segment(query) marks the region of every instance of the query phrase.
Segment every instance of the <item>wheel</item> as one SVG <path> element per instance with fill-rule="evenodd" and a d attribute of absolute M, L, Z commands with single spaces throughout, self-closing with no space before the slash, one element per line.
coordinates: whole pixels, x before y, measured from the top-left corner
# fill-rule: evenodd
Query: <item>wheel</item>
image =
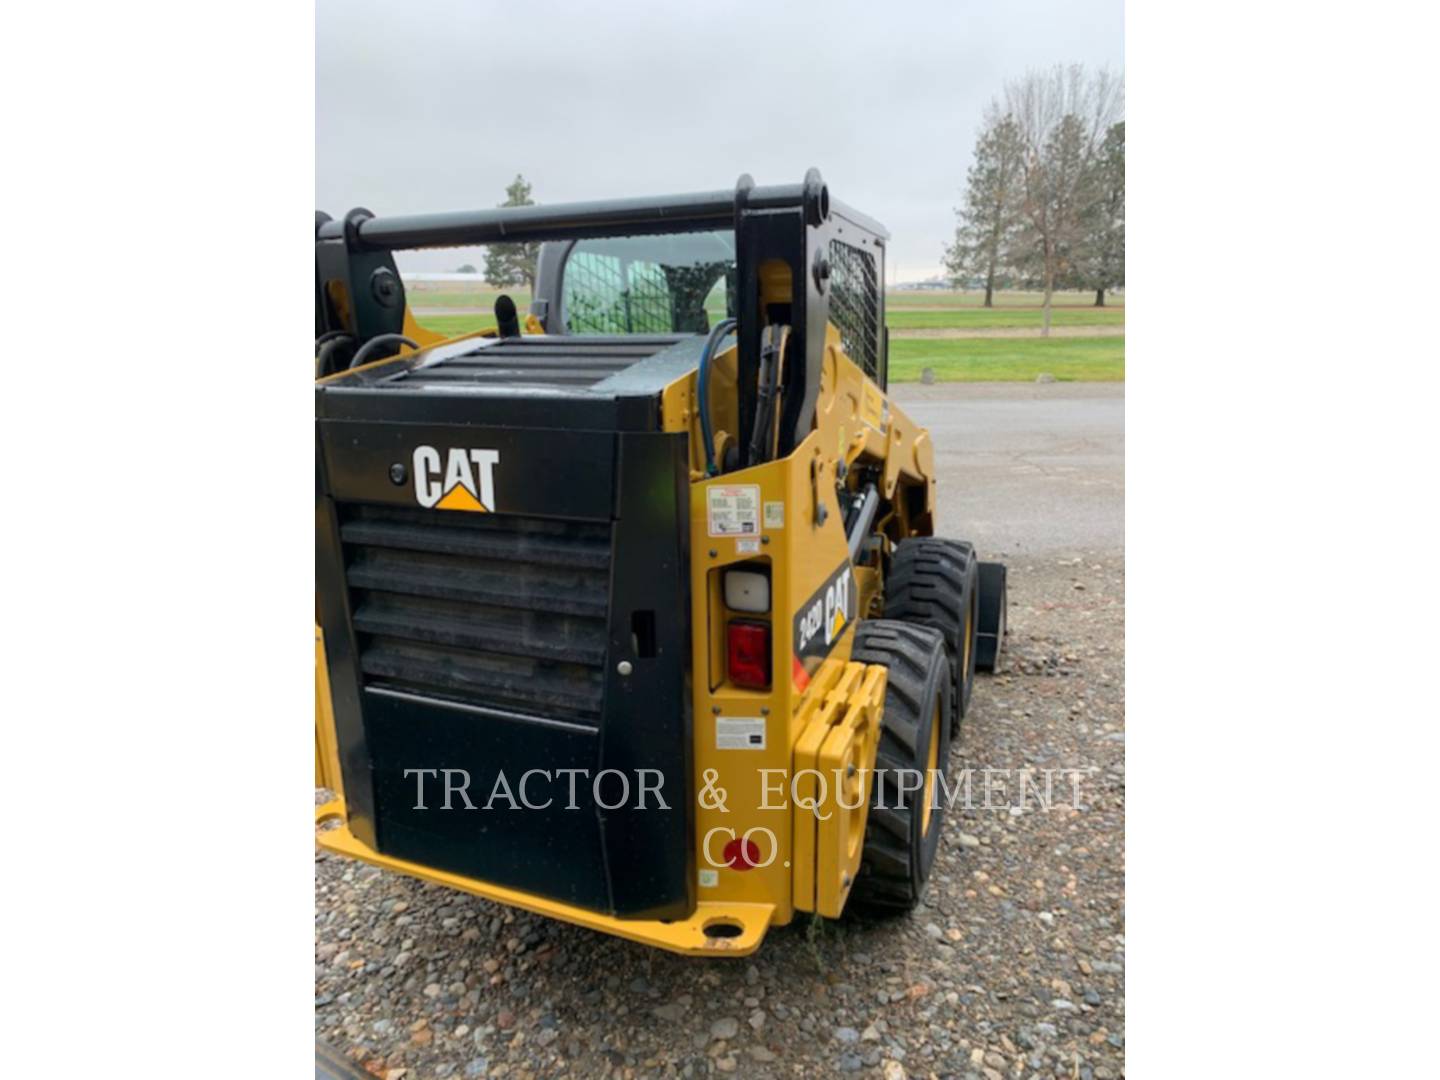
<path fill-rule="evenodd" d="M 975 652 L 977 669 L 989 673 L 999 670 L 1005 638 L 1008 631 L 1007 621 L 1008 609 L 1007 570 L 1003 563 L 981 562 L 979 566 Z"/>
<path fill-rule="evenodd" d="M 948 777 L 950 666 L 941 635 L 931 628 L 887 619 L 872 619 L 859 624 L 851 660 L 884 665 L 888 670 L 882 725 L 875 761 L 876 774 L 869 808 L 859 872 L 848 901 L 857 911 L 880 914 L 909 912 L 918 904 L 935 858 L 945 813 L 943 798 L 936 798 L 937 776 Z M 922 771 L 924 780 L 916 783 L 916 773 Z"/>
<path fill-rule="evenodd" d="M 961 721 L 968 709 L 975 673 L 975 638 L 978 589 L 978 563 L 971 543 L 931 537 L 904 539 L 895 548 L 890 572 L 886 579 L 884 617 L 931 627 L 942 633 L 953 668 L 952 702 L 950 739 L 954 744 L 959 742 Z"/>

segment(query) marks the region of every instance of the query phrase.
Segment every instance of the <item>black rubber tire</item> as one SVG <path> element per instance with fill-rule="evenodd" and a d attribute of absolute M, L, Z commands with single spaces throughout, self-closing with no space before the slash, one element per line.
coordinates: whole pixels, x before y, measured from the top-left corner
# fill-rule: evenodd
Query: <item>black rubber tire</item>
<path fill-rule="evenodd" d="M 991 674 L 999 670 L 1008 628 L 1008 595 L 1006 566 L 997 562 L 980 562 L 979 567 L 975 653 L 977 670 Z"/>
<path fill-rule="evenodd" d="M 932 733 L 937 740 L 935 766 L 941 776 L 948 777 L 949 733 L 944 718 L 948 715 L 951 680 L 943 638 L 932 628 L 886 619 L 863 620 L 857 632 L 851 660 L 886 666 L 888 672 L 881 732 L 876 756 L 874 780 L 859 871 L 847 905 L 863 915 L 906 913 L 918 905 L 933 864 L 943 827 L 945 804 L 935 782 L 927 823 L 924 811 L 926 783 L 917 791 L 899 792 L 900 770 L 926 770 L 929 765 Z"/>
<path fill-rule="evenodd" d="M 968 709 L 974 683 L 976 655 L 975 642 L 978 608 L 978 561 L 971 543 L 934 537 L 921 537 L 902 540 L 894 550 L 890 572 L 886 579 L 884 617 L 932 627 L 943 636 L 953 672 L 951 726 L 951 745 L 959 744 L 961 722 Z"/>

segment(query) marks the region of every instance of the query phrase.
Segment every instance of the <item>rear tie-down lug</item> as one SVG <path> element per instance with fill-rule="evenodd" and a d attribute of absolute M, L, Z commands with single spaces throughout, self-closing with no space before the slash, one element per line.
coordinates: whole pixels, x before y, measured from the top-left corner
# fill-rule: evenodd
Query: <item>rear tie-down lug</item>
<path fill-rule="evenodd" d="M 674 921 L 622 919 L 381 854 L 355 837 L 347 827 L 344 802 L 337 799 L 316 808 L 316 842 L 327 851 L 523 910 L 684 955 L 742 957 L 756 951 L 770 926 L 774 905 L 761 903 L 699 902 L 690 917 Z"/>

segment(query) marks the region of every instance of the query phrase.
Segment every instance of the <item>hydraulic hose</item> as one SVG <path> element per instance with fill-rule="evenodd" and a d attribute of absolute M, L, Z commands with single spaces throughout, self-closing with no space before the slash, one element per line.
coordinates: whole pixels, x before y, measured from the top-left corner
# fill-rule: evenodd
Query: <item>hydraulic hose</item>
<path fill-rule="evenodd" d="M 355 355 L 348 366 L 352 369 L 360 367 L 371 359 L 378 356 L 383 350 L 396 346 L 407 346 L 413 349 L 418 349 L 418 344 L 411 339 L 401 334 L 383 334 L 369 340 Z"/>
<path fill-rule="evenodd" d="M 778 393 L 783 350 L 788 339 L 788 327 L 773 324 L 766 328 L 762 341 L 757 387 L 755 420 L 749 448 L 748 465 L 762 464 L 770 460 L 774 450 L 775 406 Z"/>
<path fill-rule="evenodd" d="M 350 337 L 349 333 L 345 330 L 341 329 L 334 329 L 321 334 L 315 341 L 315 349 L 317 354 L 322 346 L 328 342 L 343 337 Z"/>
<path fill-rule="evenodd" d="M 715 462 L 714 443 L 709 408 L 709 366 L 713 354 L 720 341 L 737 327 L 737 321 L 731 317 L 721 321 L 711 330 L 701 354 L 697 376 L 697 393 L 703 445 L 706 462 L 706 475 L 713 476 L 719 473 Z"/>
<path fill-rule="evenodd" d="M 354 344 L 354 339 L 349 334 L 342 331 L 331 331 L 336 336 L 324 335 L 320 339 L 324 344 L 319 344 L 316 360 L 316 379 L 332 374 L 339 370 L 338 366 L 332 362 L 332 357 L 336 357 L 344 349 Z"/>

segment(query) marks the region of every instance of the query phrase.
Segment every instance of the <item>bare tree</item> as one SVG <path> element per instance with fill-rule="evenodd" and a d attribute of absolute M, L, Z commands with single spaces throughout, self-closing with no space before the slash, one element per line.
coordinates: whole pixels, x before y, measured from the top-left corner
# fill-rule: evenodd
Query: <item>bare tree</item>
<path fill-rule="evenodd" d="M 1080 64 L 1033 72 L 1004 85 L 1002 110 L 1015 120 L 1022 148 L 1020 212 L 1023 224 L 1019 240 L 1025 258 L 1035 266 L 1044 291 L 1042 334 L 1049 336 L 1054 288 L 1069 268 L 1074 254 L 1084 244 L 1087 211 L 1097 196 L 1098 164 L 1106 132 L 1123 116 L 1124 96 L 1123 77 L 1115 77 L 1106 68 L 1090 74 Z"/>

